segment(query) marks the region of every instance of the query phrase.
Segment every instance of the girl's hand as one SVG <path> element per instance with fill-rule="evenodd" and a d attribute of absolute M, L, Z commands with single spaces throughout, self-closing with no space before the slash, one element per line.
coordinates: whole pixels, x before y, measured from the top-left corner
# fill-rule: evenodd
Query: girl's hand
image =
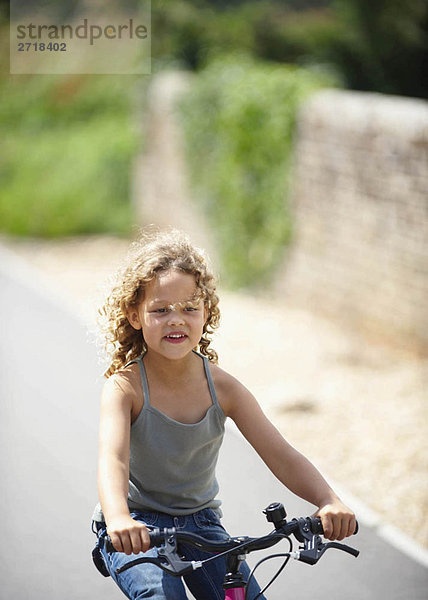
<path fill-rule="evenodd" d="M 321 518 L 325 538 L 331 540 L 342 540 L 346 537 L 353 535 L 356 528 L 356 521 L 354 513 L 348 508 L 338 499 L 321 505 L 319 509 L 314 515 Z"/>
<path fill-rule="evenodd" d="M 114 548 L 119 552 L 123 552 L 128 555 L 148 551 L 150 544 L 150 540 L 148 530 L 144 524 L 131 518 L 131 515 L 122 515 L 109 521 L 107 528 L 107 533 L 110 537 Z"/>

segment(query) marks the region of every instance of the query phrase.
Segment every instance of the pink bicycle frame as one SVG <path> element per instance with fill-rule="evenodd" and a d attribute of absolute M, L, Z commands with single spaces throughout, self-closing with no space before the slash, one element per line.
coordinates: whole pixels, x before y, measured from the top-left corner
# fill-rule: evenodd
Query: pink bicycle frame
<path fill-rule="evenodd" d="M 237 588 L 226 589 L 225 592 L 225 600 L 245 600 L 245 588 L 241 587 Z"/>

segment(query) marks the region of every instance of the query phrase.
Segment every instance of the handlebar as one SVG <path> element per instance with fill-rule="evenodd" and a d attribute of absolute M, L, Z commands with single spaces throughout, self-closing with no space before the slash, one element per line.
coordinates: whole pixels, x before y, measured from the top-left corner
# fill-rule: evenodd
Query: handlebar
<path fill-rule="evenodd" d="M 186 543 L 206 552 L 216 553 L 216 556 L 205 560 L 212 560 L 226 554 L 244 555 L 254 551 L 270 548 L 281 540 L 293 535 L 296 540 L 302 544 L 297 552 L 290 552 L 289 556 L 307 564 L 315 565 L 328 548 L 334 548 L 349 553 L 357 558 L 359 551 L 347 545 L 335 542 L 324 543 L 319 535 L 324 534 L 320 517 L 303 517 L 286 520 L 286 511 L 281 503 L 272 503 L 264 510 L 267 520 L 274 524 L 275 530 L 264 536 L 252 538 L 245 536 L 231 537 L 222 541 L 211 541 L 193 533 L 187 532 L 177 532 L 175 528 L 154 529 L 149 531 L 150 541 L 150 547 L 159 547 L 157 558 L 142 556 L 128 562 L 116 571 L 120 573 L 138 564 L 150 562 L 167 572 L 178 577 L 202 566 L 204 561 L 188 561 L 181 559 L 177 552 L 177 543 Z M 105 542 L 107 552 L 115 552 L 114 548 L 108 535 Z M 358 533 L 358 522 L 354 534 Z"/>

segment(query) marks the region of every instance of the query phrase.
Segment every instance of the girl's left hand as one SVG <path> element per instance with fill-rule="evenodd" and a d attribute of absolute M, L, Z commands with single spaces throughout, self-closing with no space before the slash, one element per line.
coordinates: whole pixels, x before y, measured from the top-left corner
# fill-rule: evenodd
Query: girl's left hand
<path fill-rule="evenodd" d="M 356 528 L 356 519 L 354 513 L 338 499 L 322 505 L 314 515 L 321 518 L 325 538 L 331 540 L 342 540 L 346 537 L 353 535 Z"/>

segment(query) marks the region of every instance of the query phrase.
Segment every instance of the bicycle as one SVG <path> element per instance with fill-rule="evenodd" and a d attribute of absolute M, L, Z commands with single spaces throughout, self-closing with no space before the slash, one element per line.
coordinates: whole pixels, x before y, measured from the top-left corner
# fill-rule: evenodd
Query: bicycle
<path fill-rule="evenodd" d="M 141 563 L 152 563 L 171 575 L 178 577 L 202 567 L 204 563 L 226 556 L 226 573 L 223 584 L 226 600 L 257 600 L 277 578 L 292 558 L 310 565 L 315 565 L 327 550 L 333 548 L 349 553 L 355 557 L 359 556 L 359 551 L 345 544 L 334 542 L 323 542 L 321 536 L 323 532 L 321 519 L 317 517 L 302 517 L 286 520 L 286 512 L 282 503 L 271 503 L 263 512 L 269 522 L 273 524 L 275 530 L 266 535 L 254 538 L 246 536 L 231 537 L 226 541 L 210 541 L 191 532 L 178 532 L 173 528 L 155 528 L 150 531 L 150 547 L 159 547 L 158 557 L 137 557 L 116 570 L 117 575 Z M 258 566 L 267 560 L 284 556 L 284 562 L 266 586 L 252 599 L 247 597 L 247 586 Z M 244 581 L 238 567 L 250 552 L 269 548 L 286 538 L 289 543 L 289 551 L 285 553 L 272 554 L 260 560 L 251 572 L 248 581 Z M 202 561 L 187 561 L 180 557 L 177 546 L 180 542 L 189 544 L 201 550 L 216 554 Z M 108 552 L 116 551 L 107 535 L 106 542 Z M 292 535 L 301 545 L 297 551 L 293 551 Z M 358 523 L 354 533 L 358 533 Z"/>

